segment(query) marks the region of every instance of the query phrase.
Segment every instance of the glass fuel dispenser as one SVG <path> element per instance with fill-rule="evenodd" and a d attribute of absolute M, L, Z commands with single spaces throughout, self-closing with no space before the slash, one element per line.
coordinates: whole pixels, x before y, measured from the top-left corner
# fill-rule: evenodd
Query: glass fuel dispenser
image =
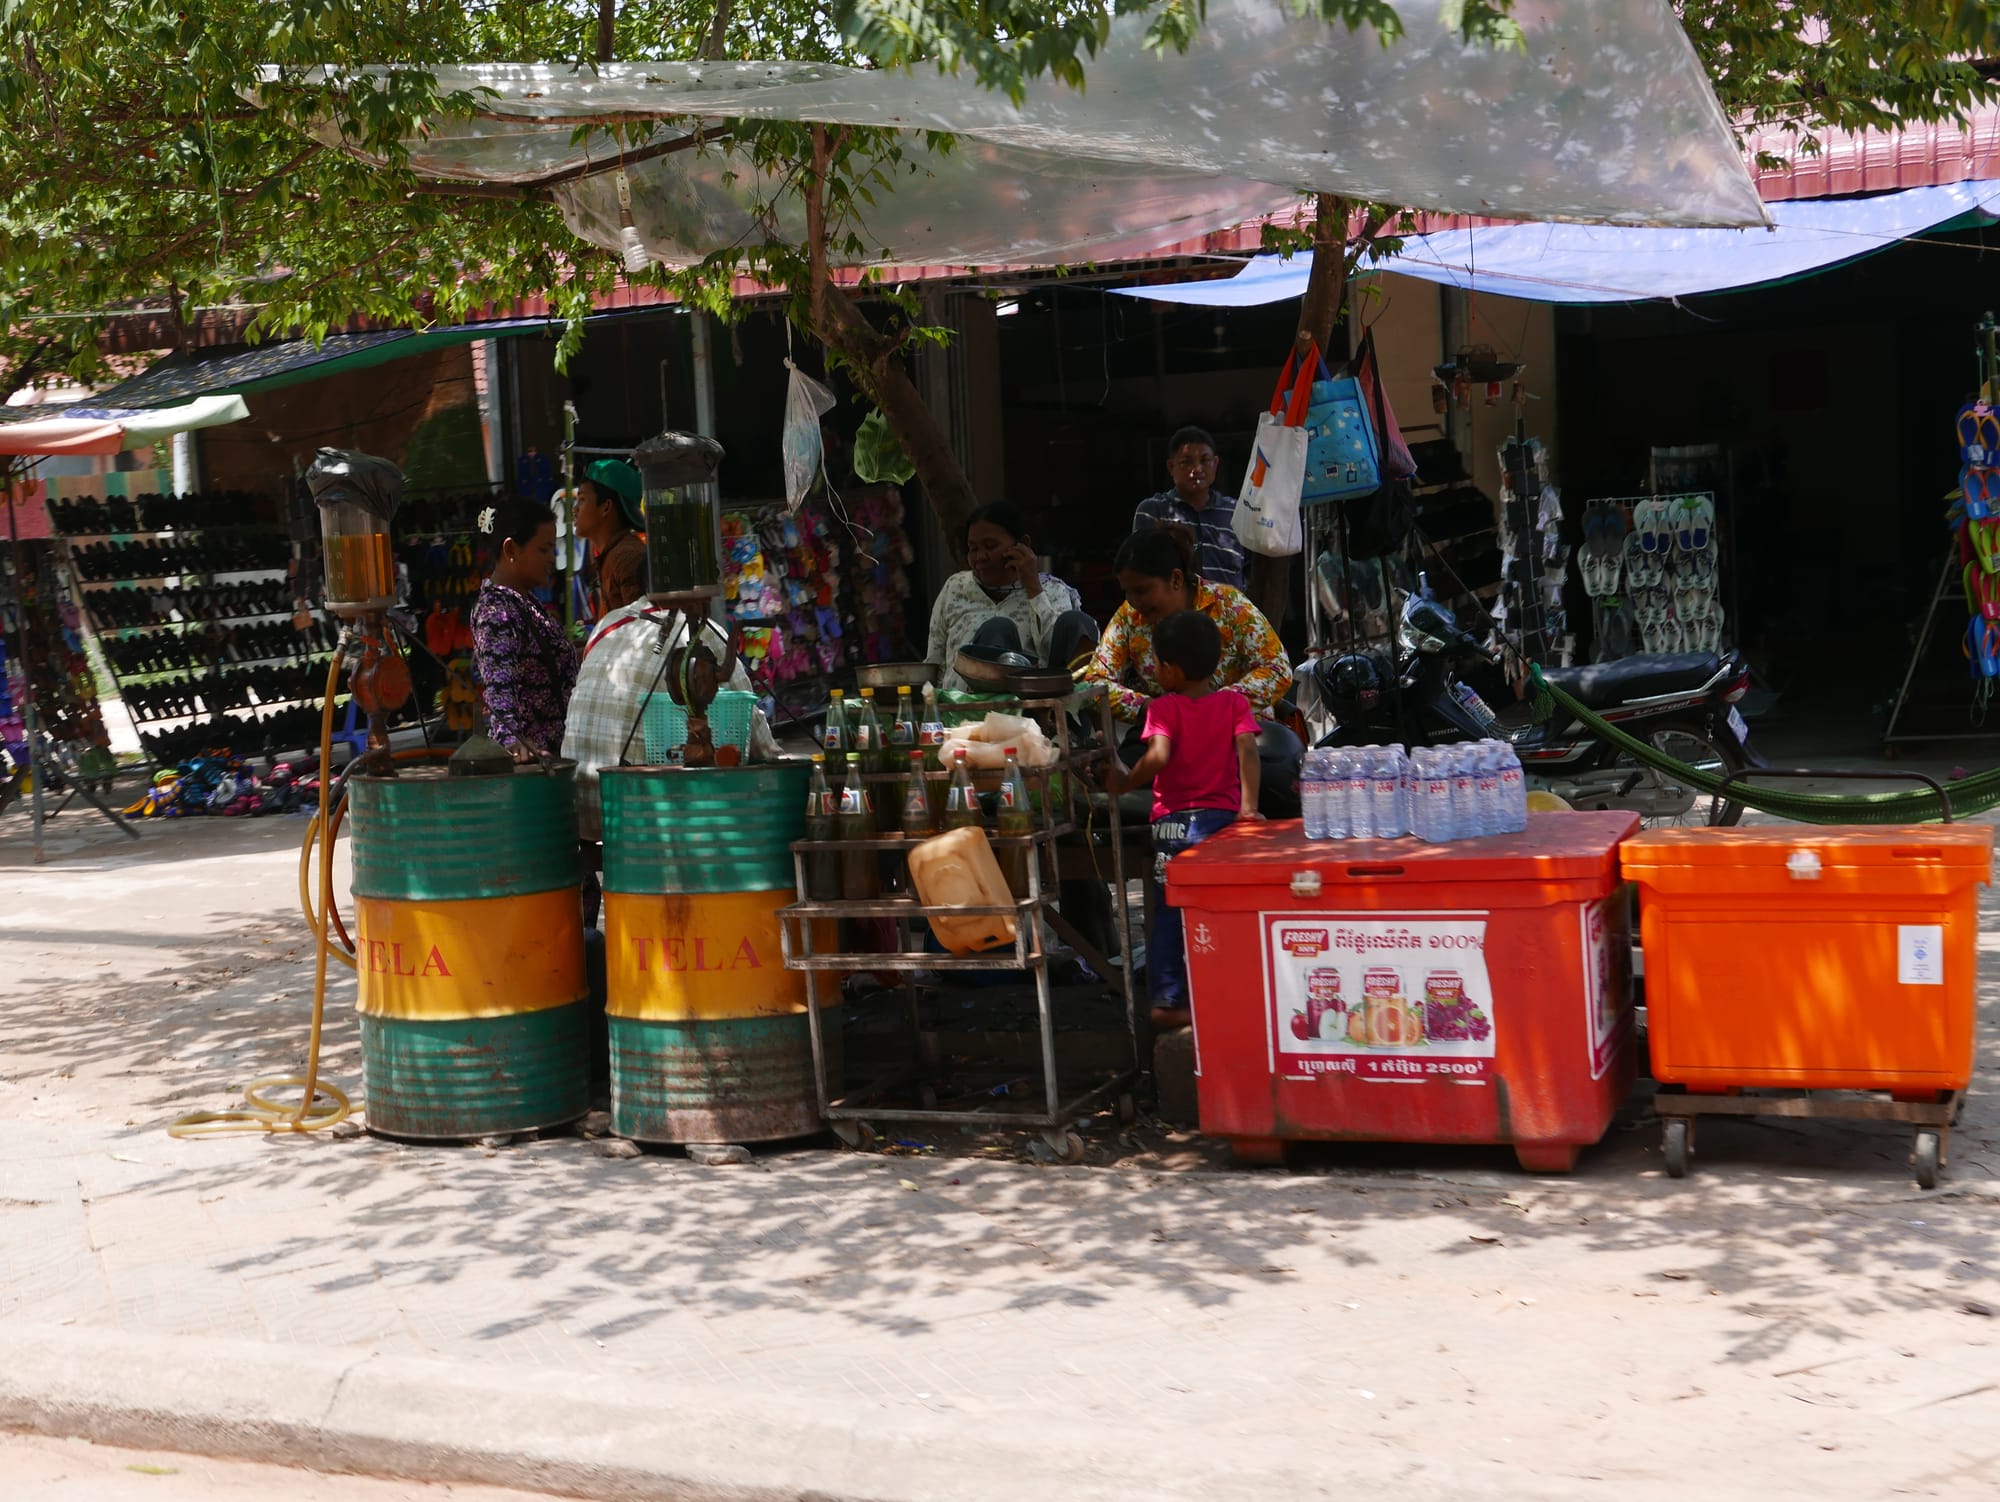
<path fill-rule="evenodd" d="M 660 615 L 660 635 L 654 649 L 664 657 L 655 687 L 663 682 L 672 700 L 686 711 L 687 728 L 681 763 L 686 768 L 712 768 L 719 762 L 706 712 L 735 660 L 729 633 L 713 616 L 723 593 L 719 490 L 715 475 L 725 451 L 714 439 L 692 432 L 668 431 L 634 448 L 630 461 L 641 472 L 649 574 L 648 597 Z M 732 748 L 719 760 L 732 765 L 736 753 Z M 684 630 L 676 632 L 676 616 L 686 623 Z"/>
<path fill-rule="evenodd" d="M 724 454 L 719 442 L 700 434 L 669 431 L 648 440 L 632 451 L 631 462 L 641 472 L 650 581 L 649 596 L 655 604 L 681 605 L 718 598 L 722 593 L 719 489 L 715 475 Z"/>
<path fill-rule="evenodd" d="M 397 604 L 397 586 L 390 524 L 402 498 L 403 472 L 389 461 L 362 453 L 321 448 L 306 473 L 306 481 L 321 514 L 325 607 L 346 620 L 387 611 Z"/>
<path fill-rule="evenodd" d="M 390 525 L 401 503 L 404 479 L 401 469 L 385 459 L 359 452 L 321 448 L 305 473 L 306 484 L 321 513 L 325 609 L 345 621 L 340 655 L 347 665 L 350 690 L 368 716 L 365 757 L 372 770 L 394 776 L 389 754 L 389 718 L 412 698 L 410 673 L 393 638 L 387 613 L 397 605 L 396 571 Z M 323 709 L 329 734 L 334 705 L 330 692 Z"/>

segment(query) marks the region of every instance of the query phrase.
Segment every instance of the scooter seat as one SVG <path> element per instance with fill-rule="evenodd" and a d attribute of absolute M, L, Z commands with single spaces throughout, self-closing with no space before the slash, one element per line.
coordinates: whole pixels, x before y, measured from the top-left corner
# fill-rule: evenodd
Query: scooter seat
<path fill-rule="evenodd" d="M 1679 654 L 1640 654 L 1604 664 L 1543 670 L 1543 678 L 1594 710 L 1610 709 L 1631 701 L 1699 689 L 1721 670 L 1722 659 L 1714 653 L 1687 653 Z"/>

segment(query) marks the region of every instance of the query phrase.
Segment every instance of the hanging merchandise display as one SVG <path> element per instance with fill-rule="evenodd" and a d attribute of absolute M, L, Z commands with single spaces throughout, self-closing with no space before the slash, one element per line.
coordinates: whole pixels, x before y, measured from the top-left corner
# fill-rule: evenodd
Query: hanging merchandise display
<path fill-rule="evenodd" d="M 1569 630 L 1563 595 L 1570 549 L 1562 540 L 1562 508 L 1559 490 L 1550 480 L 1548 453 L 1539 439 L 1527 438 L 1518 418 L 1516 435 L 1501 446 L 1502 492 L 1500 509 L 1503 589 L 1494 615 L 1511 643 L 1524 659 L 1567 667 L 1574 658 L 1574 637 Z"/>
<path fill-rule="evenodd" d="M 27 708 L 32 697 L 42 749 L 53 754 L 59 767 L 68 767 L 93 783 L 110 778 L 115 768 L 80 627 L 81 615 L 62 579 L 57 549 L 47 541 L 15 542 L 0 534 L 0 807 L 27 788 L 23 778 L 32 764 Z"/>
<path fill-rule="evenodd" d="M 899 488 L 885 484 L 872 487 L 854 499 L 849 524 L 857 543 L 849 554 L 847 584 L 860 637 L 856 655 L 849 657 L 850 665 L 908 660 L 914 653 L 907 629 L 905 605 L 911 593 L 907 570 L 914 561 L 914 551 L 905 526 L 905 509 Z"/>
<path fill-rule="evenodd" d="M 853 501 L 848 524 L 837 519 L 825 501 L 808 501 L 795 512 L 776 504 L 726 513 L 722 521 L 724 590 L 731 623 L 739 635 L 741 656 L 758 691 L 779 700 L 816 706 L 824 701 L 828 682 L 839 673 L 867 663 L 904 660 L 909 654 L 905 609 L 910 593 L 907 567 L 913 557 L 899 492 L 892 485 L 871 488 Z"/>

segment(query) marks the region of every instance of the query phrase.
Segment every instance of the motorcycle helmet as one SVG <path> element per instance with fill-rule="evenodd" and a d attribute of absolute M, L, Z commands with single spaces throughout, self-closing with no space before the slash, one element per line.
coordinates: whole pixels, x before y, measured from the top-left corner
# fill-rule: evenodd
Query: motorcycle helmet
<path fill-rule="evenodd" d="M 1317 670 L 1322 696 L 1338 713 L 1341 706 L 1356 706 L 1371 702 L 1379 695 L 1383 685 L 1382 674 L 1375 660 L 1365 654 L 1351 653 L 1335 658 L 1322 658 Z"/>

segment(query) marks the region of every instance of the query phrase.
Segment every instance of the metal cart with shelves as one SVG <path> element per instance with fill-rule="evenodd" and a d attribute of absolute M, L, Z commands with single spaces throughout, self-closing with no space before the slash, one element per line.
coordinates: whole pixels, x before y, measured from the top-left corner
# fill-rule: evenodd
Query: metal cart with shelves
<path fill-rule="evenodd" d="M 1038 719 L 1057 746 L 1057 757 L 1044 767 L 1024 767 L 1038 822 L 1032 834 L 988 837 L 999 859 L 1025 850 L 1025 893 L 1006 906 L 927 908 L 909 888 L 907 854 L 918 843 L 890 833 L 871 840 L 801 840 L 793 843 L 798 900 L 779 912 L 786 966 L 805 973 L 819 1110 L 841 1141 L 855 1148 L 874 1140 L 873 1122 L 1022 1128 L 1037 1131 L 1058 1161 L 1079 1162 L 1084 1147 L 1072 1124 L 1109 1103 L 1128 1121 L 1134 1113 L 1132 1089 L 1139 1072 L 1137 999 L 1118 800 L 1107 800 L 1115 899 L 1111 905 L 1118 955 L 1115 964 L 1061 911 L 1060 841 L 1075 833 L 1080 776 L 1109 757 L 1116 741 L 1107 696 L 1099 687 L 1056 698 L 985 699 L 975 707 Z M 940 1029 L 926 1025 L 925 1002 L 942 974 L 1015 970 L 1033 981 L 1038 1038 L 1040 1091 L 1024 1096 L 982 1088 L 942 1101 L 935 1080 L 949 1069 Z M 849 1090 L 841 1064 L 845 1053 L 828 1029 L 840 1026 L 840 977 L 865 971 L 895 980 L 878 998 L 899 990 L 907 1008 L 911 1047 L 909 1061 Z M 1123 1029 L 1116 1065 L 1071 1064 L 1066 1092 L 1058 1044 L 1059 997 L 1074 988 L 1051 986 L 1051 934 L 1087 962 L 1122 1001 Z M 887 860 L 903 891 L 856 899 L 814 896 L 811 869 L 815 857 L 866 852 Z M 1013 917 L 1013 947 L 960 956 L 925 947 L 931 915 Z M 830 921 L 892 919 L 897 946 L 893 953 L 819 947 Z M 1072 736 L 1072 715 L 1095 718 L 1098 743 L 1081 748 Z M 866 783 L 884 789 L 902 785 L 905 773 L 864 773 Z M 941 795 L 951 773 L 934 769 L 926 775 Z M 991 1072 L 999 1060 L 966 1064 L 965 1075 Z"/>

